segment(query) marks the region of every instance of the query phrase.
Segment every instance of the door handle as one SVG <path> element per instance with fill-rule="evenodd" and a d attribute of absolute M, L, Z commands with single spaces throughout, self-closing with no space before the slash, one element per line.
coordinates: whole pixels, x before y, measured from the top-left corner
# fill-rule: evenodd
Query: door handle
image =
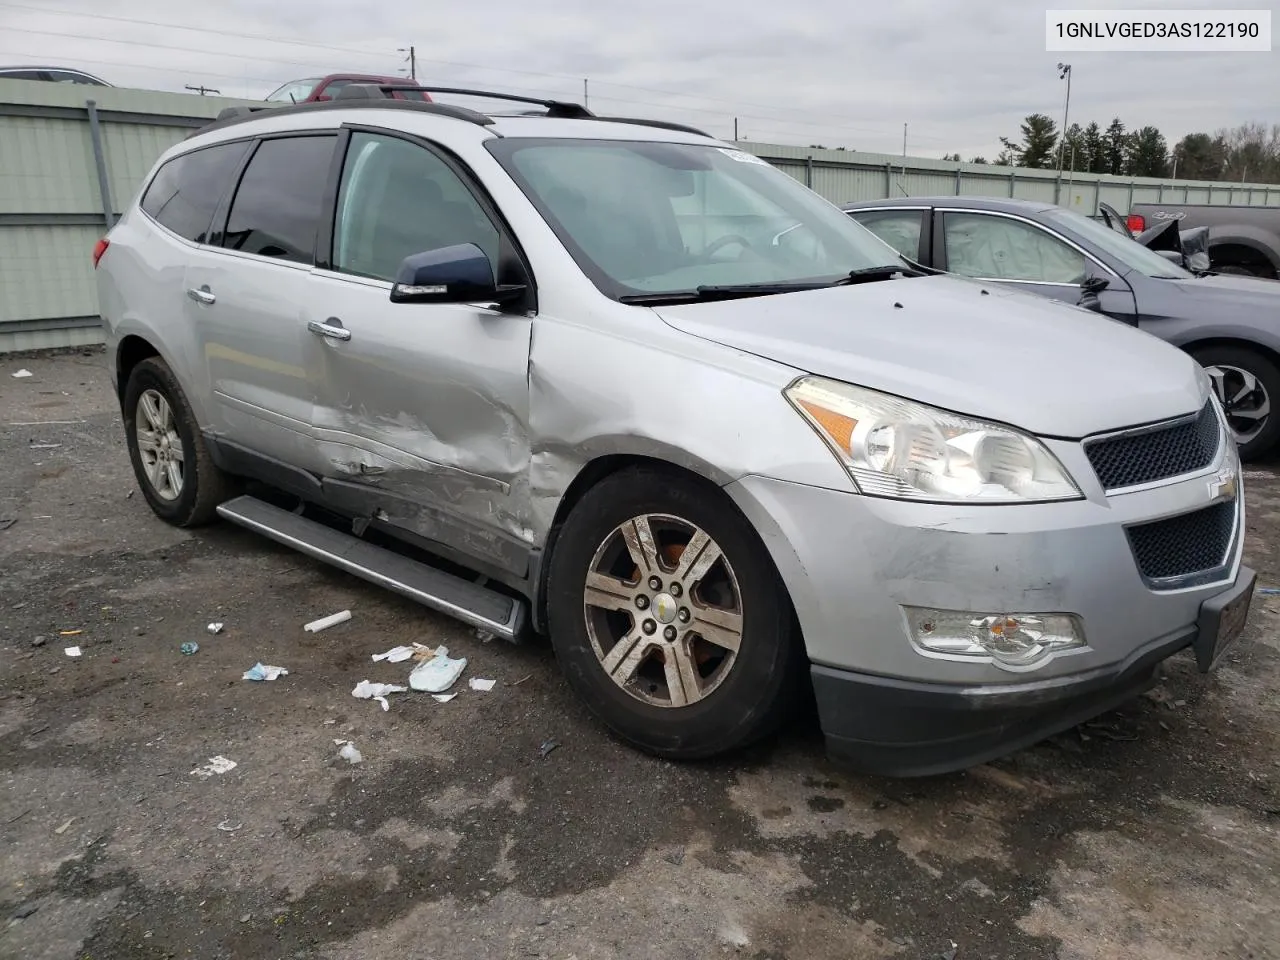
<path fill-rule="evenodd" d="M 189 288 L 187 294 L 189 298 L 199 303 L 210 305 L 216 303 L 216 297 L 209 289 L 207 285 L 200 288 Z"/>
<path fill-rule="evenodd" d="M 341 321 L 335 317 L 330 317 L 324 322 L 312 320 L 307 322 L 307 329 L 311 332 L 324 337 L 344 341 L 351 340 L 351 332 L 343 327 Z"/>

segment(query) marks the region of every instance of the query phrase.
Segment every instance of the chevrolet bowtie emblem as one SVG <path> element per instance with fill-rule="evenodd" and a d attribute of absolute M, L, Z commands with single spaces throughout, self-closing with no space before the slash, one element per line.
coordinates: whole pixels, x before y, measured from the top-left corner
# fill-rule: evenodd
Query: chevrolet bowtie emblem
<path fill-rule="evenodd" d="M 1211 500 L 1215 502 L 1222 500 L 1229 501 L 1236 499 L 1238 491 L 1238 480 L 1235 471 L 1222 471 L 1207 483 Z"/>

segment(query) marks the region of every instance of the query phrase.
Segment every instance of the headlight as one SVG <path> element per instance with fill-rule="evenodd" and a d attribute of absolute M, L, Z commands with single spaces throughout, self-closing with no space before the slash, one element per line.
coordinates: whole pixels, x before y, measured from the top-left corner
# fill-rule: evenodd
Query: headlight
<path fill-rule="evenodd" d="M 786 397 L 835 452 L 862 494 L 921 501 L 1005 503 L 1076 499 L 1082 495 L 1064 468 L 1039 440 L 1004 426 L 968 418 L 905 399 L 819 377 L 802 377 L 785 390 Z"/>

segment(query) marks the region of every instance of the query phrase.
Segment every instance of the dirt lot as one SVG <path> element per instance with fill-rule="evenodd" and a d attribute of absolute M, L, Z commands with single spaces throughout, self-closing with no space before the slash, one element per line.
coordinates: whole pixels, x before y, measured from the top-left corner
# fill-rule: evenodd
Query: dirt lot
<path fill-rule="evenodd" d="M 1173 662 L 1161 687 L 1101 722 L 969 773 L 917 782 L 851 776 L 826 764 L 816 732 L 806 723 L 734 762 L 682 766 L 645 757 L 613 741 L 574 703 L 545 644 L 485 643 L 457 624 L 226 524 L 189 535 L 156 521 L 135 489 L 101 354 L 0 360 L 0 492 L 0 532 L 0 956 L 33 960 L 188 958 L 709 958 L 1123 958 L 1129 960 L 1280 958 L 1280 596 L 1257 596 L 1247 636 L 1221 671 L 1206 680 L 1187 659 Z M 349 693 L 360 679 L 403 683 L 408 666 L 371 662 L 369 655 L 408 642 L 443 643 L 470 660 L 467 675 L 499 680 L 488 694 L 466 689 L 445 705 L 422 694 L 396 695 L 388 712 Z M 1280 584 L 1280 483 L 1268 469 L 1249 471 L 1249 558 L 1264 585 Z M 291 671 L 272 683 L 244 682 L 240 674 L 259 660 Z M 347 607 L 353 620 L 313 636 L 301 624 Z M 366 758 L 358 767 L 336 759 L 335 739 L 352 739 Z M 192 771 L 217 755 L 236 761 L 233 770 L 203 778 Z"/>

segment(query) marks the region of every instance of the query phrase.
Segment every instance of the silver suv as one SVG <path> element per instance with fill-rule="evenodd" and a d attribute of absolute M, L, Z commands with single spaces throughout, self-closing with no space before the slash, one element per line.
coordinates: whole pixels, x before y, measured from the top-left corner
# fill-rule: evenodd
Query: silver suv
<path fill-rule="evenodd" d="M 813 192 L 757 158 L 687 127 L 597 116 L 574 104 L 536 100 L 506 115 L 387 97 L 396 87 L 349 86 L 333 101 L 226 116 L 163 154 L 134 204 L 95 251 L 101 305 L 133 468 L 156 515 L 188 527 L 223 517 L 508 639 L 545 632 L 573 688 L 607 726 L 636 746 L 670 758 L 710 757 L 760 738 L 814 697 L 830 754 L 865 769 L 908 776 L 961 768 L 1013 750 L 1112 707 L 1149 685 L 1159 662 L 1190 647 L 1206 672 L 1242 629 L 1256 576 L 1241 563 L 1244 517 L 1238 456 L 1202 368 L 1179 349 L 1086 310 L 920 269 Z"/>

